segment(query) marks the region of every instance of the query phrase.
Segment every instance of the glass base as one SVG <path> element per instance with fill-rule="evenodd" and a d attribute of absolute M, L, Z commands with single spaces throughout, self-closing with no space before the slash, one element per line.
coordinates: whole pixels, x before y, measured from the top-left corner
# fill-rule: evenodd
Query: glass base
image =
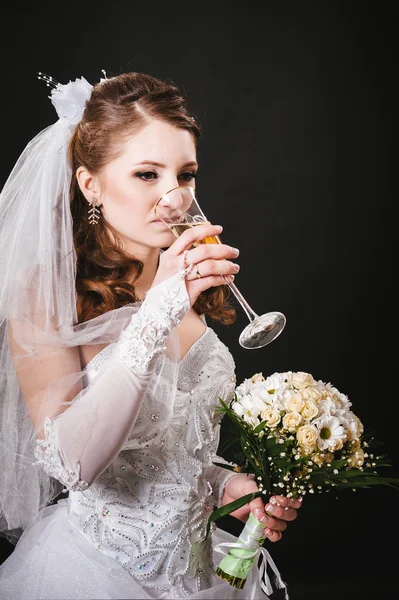
<path fill-rule="evenodd" d="M 247 349 L 254 349 L 263 347 L 271 342 L 281 333 L 285 326 L 286 322 L 286 318 L 282 312 L 269 312 L 255 318 L 241 333 L 239 340 L 241 346 Z"/>

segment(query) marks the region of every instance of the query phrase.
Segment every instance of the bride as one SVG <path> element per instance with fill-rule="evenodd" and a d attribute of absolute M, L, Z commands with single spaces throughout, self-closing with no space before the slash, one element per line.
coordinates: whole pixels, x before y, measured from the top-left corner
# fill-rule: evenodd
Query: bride
<path fill-rule="evenodd" d="M 45 76 L 59 120 L 39 133 L 26 147 L 5 184 L 0 199 L 0 394 L 1 407 L 0 462 L 0 524 L 3 536 L 17 546 L 0 568 L 0 597 L 4 600 L 63 599 L 212 598 L 265 598 L 255 563 L 244 589 L 237 590 L 215 575 L 216 545 L 236 538 L 218 527 L 206 536 L 207 520 L 213 509 L 258 489 L 252 477 L 214 465 L 219 439 L 218 397 L 231 401 L 235 385 L 233 356 L 209 326 L 207 318 L 229 324 L 235 319 L 225 285 L 238 271 L 238 250 L 224 244 L 192 246 L 195 242 L 220 233 L 222 228 L 208 223 L 184 232 L 178 239 L 153 214 L 158 197 L 176 186 L 194 186 L 197 172 L 196 141 L 201 131 L 178 88 L 146 74 L 126 73 L 90 85 L 83 77 L 64 86 Z M 265 526 L 265 536 L 274 543 L 297 514 L 300 501 L 277 496 L 265 507 L 259 497 L 232 514 L 245 523 L 251 511 Z"/>

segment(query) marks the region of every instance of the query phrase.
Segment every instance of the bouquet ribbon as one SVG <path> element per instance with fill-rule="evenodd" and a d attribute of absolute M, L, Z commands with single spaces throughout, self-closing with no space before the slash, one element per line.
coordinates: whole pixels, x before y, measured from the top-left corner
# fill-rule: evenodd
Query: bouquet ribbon
<path fill-rule="evenodd" d="M 276 584 L 278 588 L 285 588 L 285 598 L 288 599 L 286 586 L 282 579 L 277 567 L 268 551 L 262 545 L 264 538 L 264 526 L 258 521 L 251 514 L 246 524 L 237 541 L 232 543 L 224 542 L 217 544 L 213 551 L 227 555 L 232 559 L 231 564 L 227 567 L 232 574 L 234 573 L 234 557 L 239 563 L 245 561 L 246 564 L 252 565 L 254 561 L 258 562 L 257 560 L 260 555 L 261 558 L 258 574 L 260 587 L 267 597 L 273 593 L 273 588 L 267 570 L 269 564 L 276 577 Z M 257 587 L 253 584 L 250 599 L 254 600 Z M 232 553 L 224 549 L 234 549 Z M 226 561 L 226 556 L 221 564 Z"/>

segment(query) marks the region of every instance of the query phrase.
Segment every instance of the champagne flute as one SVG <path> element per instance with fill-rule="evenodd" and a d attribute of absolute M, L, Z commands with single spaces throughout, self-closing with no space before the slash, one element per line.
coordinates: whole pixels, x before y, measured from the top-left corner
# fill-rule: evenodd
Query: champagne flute
<path fill-rule="evenodd" d="M 187 186 L 179 186 L 170 190 L 159 198 L 155 207 L 155 218 L 169 227 L 176 237 L 180 236 L 185 230 L 209 222 L 202 211 L 197 201 L 194 188 Z M 246 314 L 250 322 L 243 330 L 239 337 L 239 342 L 242 347 L 248 349 L 260 348 L 270 343 L 281 333 L 286 323 L 286 317 L 280 312 L 268 312 L 259 316 L 252 309 L 234 283 L 226 282 L 229 288 L 236 298 Z M 194 243 L 193 247 L 203 244 L 221 243 L 219 236 L 211 236 Z"/>

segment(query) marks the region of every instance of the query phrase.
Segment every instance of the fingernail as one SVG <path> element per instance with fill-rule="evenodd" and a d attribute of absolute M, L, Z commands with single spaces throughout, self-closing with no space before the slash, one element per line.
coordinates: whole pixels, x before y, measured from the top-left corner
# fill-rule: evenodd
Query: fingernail
<path fill-rule="evenodd" d="M 269 521 L 268 517 L 266 516 L 262 510 L 258 508 L 254 510 L 253 515 L 257 520 L 263 524 L 267 524 Z"/>
<path fill-rule="evenodd" d="M 235 263 L 234 267 L 237 273 L 240 269 L 240 266 L 236 264 Z"/>
<path fill-rule="evenodd" d="M 215 227 L 220 233 L 223 229 L 223 227 L 219 225 L 216 225 Z"/>
<path fill-rule="evenodd" d="M 229 275 L 225 277 L 225 280 L 229 283 L 233 282 L 234 278 L 235 278 L 234 275 Z"/>
<path fill-rule="evenodd" d="M 235 251 L 235 253 L 237 257 L 240 253 L 239 249 L 237 248 L 233 248 L 234 253 Z"/>
<path fill-rule="evenodd" d="M 273 504 L 269 504 L 265 507 L 265 511 L 267 512 L 274 513 L 275 511 L 275 506 Z"/>

